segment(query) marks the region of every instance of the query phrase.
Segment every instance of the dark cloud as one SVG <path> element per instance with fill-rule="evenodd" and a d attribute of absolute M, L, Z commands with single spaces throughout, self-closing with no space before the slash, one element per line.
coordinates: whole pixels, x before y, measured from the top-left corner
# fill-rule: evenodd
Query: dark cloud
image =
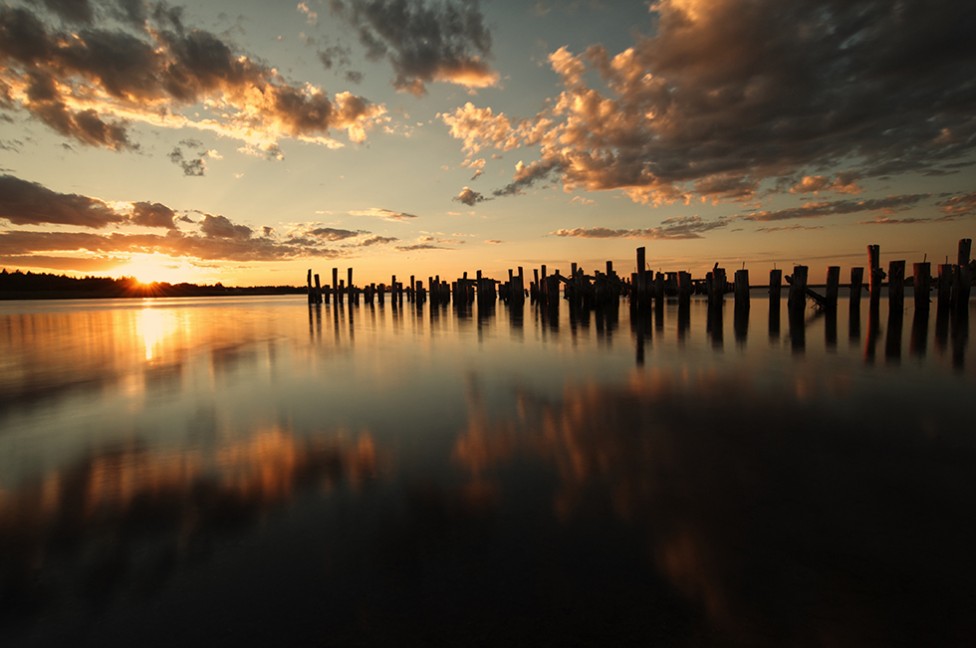
<path fill-rule="evenodd" d="M 561 229 L 551 232 L 552 235 L 563 237 L 590 238 L 602 239 L 611 238 L 647 239 L 665 240 L 672 239 L 695 239 L 702 238 L 701 233 L 726 227 L 730 224 L 728 219 L 720 219 L 712 221 L 706 221 L 697 216 L 664 219 L 659 227 L 636 229 L 613 229 L 601 227 L 585 228 Z"/>
<path fill-rule="evenodd" d="M 333 228 L 329 227 L 319 227 L 309 231 L 308 234 L 327 241 L 338 241 L 356 237 L 362 234 L 362 231 L 357 231 Z"/>
<path fill-rule="evenodd" d="M 823 229 L 823 226 L 817 225 L 816 226 L 802 225 L 798 225 L 761 227 L 756 229 L 757 232 L 770 233 L 784 231 L 798 231 Z"/>
<path fill-rule="evenodd" d="M 223 238 L 239 240 L 245 240 L 250 238 L 253 234 L 253 230 L 247 226 L 234 224 L 228 218 L 219 215 L 217 216 L 206 214 L 201 225 L 201 231 L 207 238 Z"/>
<path fill-rule="evenodd" d="M 350 49 L 347 47 L 337 45 L 330 46 L 318 51 L 317 54 L 325 69 L 330 70 L 334 67 L 344 68 L 350 64 Z"/>
<path fill-rule="evenodd" d="M 484 23 L 478 0 L 447 0 L 437 3 L 420 0 L 330 0 L 331 11 L 353 26 L 370 59 L 378 60 L 386 56 L 396 73 L 393 83 L 397 89 L 420 95 L 426 93 L 426 84 L 435 81 L 445 81 L 469 87 L 484 87 L 494 85 L 499 77 L 484 60 L 491 56 L 491 35 Z"/>
<path fill-rule="evenodd" d="M 344 78 L 349 82 L 357 84 L 361 83 L 364 77 L 363 73 L 359 71 L 349 70 L 345 72 Z"/>
<path fill-rule="evenodd" d="M 492 196 L 499 197 L 519 194 L 524 189 L 546 178 L 553 172 L 559 170 L 561 163 L 557 160 L 541 160 L 525 165 L 520 161 L 516 166 L 516 173 L 513 181 L 504 187 L 493 191 Z M 466 204 L 470 204 L 461 199 L 460 195 L 456 198 Z"/>
<path fill-rule="evenodd" d="M 160 203 L 142 202 L 137 202 L 133 204 L 133 209 L 131 220 L 134 224 L 151 227 L 158 227 L 170 229 L 177 229 L 174 220 L 175 212 L 167 206 Z"/>
<path fill-rule="evenodd" d="M 902 0 L 896 3 L 868 0 L 716 0 L 707 3 L 663 0 L 653 3 L 654 36 L 638 37 L 632 47 L 615 54 L 597 44 L 576 55 L 563 47 L 550 55 L 549 63 L 560 79 L 563 91 L 530 120 L 532 129 L 499 113 L 468 121 L 442 116 L 470 155 L 483 145 L 506 151 L 516 146 L 537 146 L 541 159 L 558 167 L 565 189 L 621 190 L 638 202 L 659 203 L 699 196 L 722 199 L 748 197 L 762 181 L 822 176 L 825 169 L 844 168 L 853 178 L 950 169 L 976 148 L 976 88 L 970 71 L 976 67 L 976 11 L 961 10 L 956 0 Z M 832 183 L 833 190 L 856 191 L 850 182 Z"/>
<path fill-rule="evenodd" d="M 365 247 L 373 246 L 374 245 L 390 243 L 399 240 L 399 239 L 395 237 L 373 236 L 363 240 L 360 244 L 360 246 Z"/>
<path fill-rule="evenodd" d="M 741 215 L 742 219 L 751 221 L 766 222 L 806 218 L 817 218 L 833 215 L 841 215 L 862 212 L 875 211 L 890 212 L 911 207 L 930 196 L 930 194 L 906 194 L 877 199 L 859 200 L 848 200 L 813 202 L 798 207 L 772 211 L 762 211 Z"/>
<path fill-rule="evenodd" d="M 927 218 L 912 218 L 914 217 L 904 218 L 879 217 L 873 220 L 861 221 L 860 224 L 875 225 L 890 225 L 913 224 L 925 222 L 929 222 L 933 219 Z"/>
<path fill-rule="evenodd" d="M 0 216 L 17 225 L 57 224 L 72 225 L 93 228 L 101 228 L 110 224 L 123 223 L 126 219 L 100 200 L 77 194 L 64 194 L 53 191 L 39 184 L 8 175 L 1 175 L 0 180 Z"/>
<path fill-rule="evenodd" d="M 130 118 L 153 122 L 167 114 L 186 118 L 192 124 L 194 115 L 180 111 L 208 100 L 222 107 L 215 119 L 222 133 L 246 139 L 249 133 L 260 133 L 271 138 L 284 136 L 325 137 L 333 130 L 344 130 L 354 142 L 364 139 L 366 130 L 385 110 L 347 92 L 331 98 L 311 86 L 287 83 L 275 69 L 245 56 L 220 37 L 204 30 L 186 28 L 180 11 L 158 4 L 141 24 L 138 3 L 123 2 L 116 11 L 130 17 L 124 30 L 89 27 L 70 34 L 48 26 L 29 8 L 0 6 L 0 82 L 6 87 L 27 87 L 26 96 L 14 100 L 36 118 L 60 133 L 84 143 L 116 149 L 131 148 L 126 122 L 114 116 L 117 109 Z M 91 102 L 94 97 L 97 105 L 79 111 L 71 107 L 76 99 Z"/>
<path fill-rule="evenodd" d="M 188 159 L 184 156 L 182 149 L 178 147 L 174 147 L 168 157 L 175 164 L 181 167 L 184 175 L 200 177 L 205 175 L 206 168 L 205 159 L 201 156 L 195 157 Z"/>
<path fill-rule="evenodd" d="M 434 250 L 446 250 L 453 249 L 432 243 L 419 243 L 415 244 L 396 246 L 396 249 L 403 251 Z"/>
<path fill-rule="evenodd" d="M 72 22 L 87 24 L 92 21 L 94 14 L 92 7 L 88 0 L 43 0 L 45 6 L 65 20 Z"/>
<path fill-rule="evenodd" d="M 172 231 L 165 236 L 153 234 L 143 235 L 114 233 L 109 235 L 90 234 L 79 232 L 62 232 L 0 231 L 0 256 L 7 255 L 27 256 L 35 252 L 46 253 L 54 251 L 86 251 L 98 254 L 127 253 L 158 253 L 176 257 L 192 257 L 208 261 L 270 261 L 309 257 L 335 258 L 341 256 L 341 251 L 324 247 L 312 248 L 277 242 L 268 238 L 215 238 L 193 235 L 186 235 L 178 231 Z"/>
<path fill-rule="evenodd" d="M 474 206 L 475 204 L 491 199 L 484 197 L 481 193 L 471 189 L 469 187 L 465 186 L 452 200 L 459 202 L 469 206 Z"/>
<path fill-rule="evenodd" d="M 961 194 L 950 197 L 937 203 L 944 215 L 941 220 L 951 220 L 959 218 L 968 217 L 976 215 L 976 192 L 972 192 L 965 194 Z"/>

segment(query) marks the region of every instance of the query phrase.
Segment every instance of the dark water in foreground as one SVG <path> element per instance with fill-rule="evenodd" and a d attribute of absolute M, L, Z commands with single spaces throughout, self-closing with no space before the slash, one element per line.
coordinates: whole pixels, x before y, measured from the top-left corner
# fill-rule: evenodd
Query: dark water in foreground
<path fill-rule="evenodd" d="M 572 319 L 564 302 L 557 317 L 533 310 L 459 316 L 447 309 L 307 307 L 299 297 L 0 303 L 0 645 L 738 645 L 971 645 L 976 638 L 976 361 L 968 340 L 969 322 L 916 317 L 909 303 L 902 318 L 864 310 L 851 320 L 844 301 L 835 320 L 808 312 L 804 322 L 772 321 L 764 301 L 755 298 L 748 321 L 736 320 L 729 302 L 720 323 L 708 320 L 704 303 L 693 303 L 686 322 L 672 303 L 659 315 L 633 322 L 625 304 L 615 316 Z"/>

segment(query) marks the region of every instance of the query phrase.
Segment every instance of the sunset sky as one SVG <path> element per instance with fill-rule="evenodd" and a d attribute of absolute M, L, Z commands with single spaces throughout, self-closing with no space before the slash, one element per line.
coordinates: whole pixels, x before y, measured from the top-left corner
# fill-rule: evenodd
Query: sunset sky
<path fill-rule="evenodd" d="M 827 264 L 862 265 L 867 243 L 881 244 L 882 258 L 942 262 L 976 226 L 976 6 L 956 0 L 537 0 L 303 0 L 202 0 L 189 4 L 129 0 L 0 0 L 0 267 L 35 271 L 233 285 L 302 284 L 308 267 L 328 278 L 332 267 L 355 267 L 357 283 L 438 273 L 449 278 L 479 269 L 499 278 L 516 266 L 569 269 L 571 260 L 590 270 L 612 259 L 621 273 L 634 270 L 634 248 L 645 245 L 651 269 L 703 271 L 718 262 L 730 270 L 745 266 L 762 279 L 771 267 L 807 263 L 813 281 L 822 280 Z"/>

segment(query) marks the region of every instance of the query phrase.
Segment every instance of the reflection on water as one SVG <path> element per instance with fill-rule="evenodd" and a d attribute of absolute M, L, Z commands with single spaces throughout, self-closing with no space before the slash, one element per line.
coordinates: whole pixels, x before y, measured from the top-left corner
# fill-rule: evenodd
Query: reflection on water
<path fill-rule="evenodd" d="M 975 634 L 976 452 L 970 409 L 976 373 L 968 348 L 968 316 L 888 309 L 886 304 L 784 315 L 754 294 L 750 310 L 670 303 L 649 312 L 576 310 L 567 304 L 483 309 L 408 304 L 307 306 L 296 298 L 3 303 L 0 307 L 0 644 L 9 645 L 226 643 L 232 641 L 310 645 L 487 644 L 868 645 L 963 645 Z"/>

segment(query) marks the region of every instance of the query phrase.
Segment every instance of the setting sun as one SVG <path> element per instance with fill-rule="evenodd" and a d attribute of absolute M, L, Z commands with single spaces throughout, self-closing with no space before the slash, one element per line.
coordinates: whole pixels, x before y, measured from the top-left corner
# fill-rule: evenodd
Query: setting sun
<path fill-rule="evenodd" d="M 117 272 L 120 277 L 132 277 L 142 284 L 147 285 L 154 282 L 179 283 L 185 282 L 189 283 L 201 281 L 201 276 L 197 269 L 185 261 L 158 254 L 133 254 L 129 262 L 119 267 Z"/>

